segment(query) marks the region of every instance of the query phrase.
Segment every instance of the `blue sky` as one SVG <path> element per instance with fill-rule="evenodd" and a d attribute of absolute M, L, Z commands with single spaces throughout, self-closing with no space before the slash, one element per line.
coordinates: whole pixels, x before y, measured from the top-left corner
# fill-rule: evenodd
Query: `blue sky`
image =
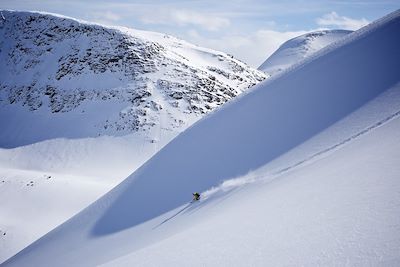
<path fill-rule="evenodd" d="M 0 9 L 33 10 L 51 12 L 108 25 L 120 25 L 140 29 L 168 33 L 199 45 L 227 52 L 255 67 L 261 64 L 282 42 L 306 32 L 318 29 L 356 29 L 395 10 L 400 8 L 400 0 L 357 0 L 353 1 L 333 0 L 291 0 L 252 0 L 248 1 L 240 0 L 221 1 L 223 0 L 185 1 L 169 0 L 137 1 L 121 0 L 117 1 L 93 0 L 82 1 L 72 0 L 65 1 L 59 0 L 45 0 L 41 1 L 27 0 L 0 0 Z"/>

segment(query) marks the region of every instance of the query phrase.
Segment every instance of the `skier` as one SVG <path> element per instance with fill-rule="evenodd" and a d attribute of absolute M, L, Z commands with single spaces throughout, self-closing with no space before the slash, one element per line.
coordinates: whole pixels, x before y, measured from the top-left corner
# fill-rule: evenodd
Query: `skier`
<path fill-rule="evenodd" d="M 197 192 L 192 193 L 193 195 L 193 201 L 197 201 L 200 200 L 200 194 Z"/>

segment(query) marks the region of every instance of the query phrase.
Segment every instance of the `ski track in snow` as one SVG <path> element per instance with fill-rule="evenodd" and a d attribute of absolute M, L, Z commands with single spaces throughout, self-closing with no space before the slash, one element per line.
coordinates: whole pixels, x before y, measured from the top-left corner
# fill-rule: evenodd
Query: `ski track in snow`
<path fill-rule="evenodd" d="M 177 212 L 171 216 L 167 218 L 160 223 L 151 229 L 155 229 L 159 227 L 183 213 L 189 209 L 190 208 L 194 206 L 192 205 L 197 203 L 193 201 L 192 201 L 185 205 L 184 206 L 184 207 Z"/>
<path fill-rule="evenodd" d="M 165 258 L 165 265 L 174 266 L 194 260 L 194 264 L 225 266 L 243 263 L 256 266 L 275 265 L 364 265 L 372 263 L 395 261 L 400 243 L 398 213 L 399 207 L 398 158 L 400 111 L 398 98 L 391 99 L 386 93 L 395 85 L 396 98 L 399 94 L 398 32 L 400 23 L 399 10 L 353 34 L 280 76 L 257 86 L 247 94 L 225 106 L 193 126 L 172 141 L 122 183 L 86 209 L 6 262 L 10 266 L 53 265 L 94 265 L 119 263 L 158 266 Z M 201 190 L 204 196 L 198 205 L 187 205 L 188 193 Z M 385 101 L 374 101 L 384 94 Z M 164 222 L 164 227 L 152 228 Z"/>
<path fill-rule="evenodd" d="M 364 135 L 378 127 L 379 127 L 388 122 L 400 116 L 400 110 L 399 110 L 382 120 L 357 133 L 342 141 L 332 146 L 318 152 L 294 164 L 284 168 L 274 173 L 274 175 L 279 175 L 299 166 L 303 165 L 317 158 L 318 157 L 323 156 L 329 152 L 333 151 L 360 137 L 360 136 Z"/>
<path fill-rule="evenodd" d="M 261 183 L 270 182 L 275 179 L 282 175 L 300 167 L 302 167 L 321 159 L 351 142 L 354 141 L 362 136 L 367 134 L 377 128 L 399 117 L 400 115 L 400 110 L 399 110 L 379 121 L 369 126 L 345 139 L 313 154 L 286 167 L 284 167 L 270 174 L 265 175 L 250 175 L 238 178 L 236 178 L 224 181 L 221 185 L 214 187 L 202 192 L 202 198 L 201 202 L 206 201 L 212 198 L 216 197 L 216 193 L 223 192 L 223 194 L 228 194 L 233 192 L 244 186 L 257 183 Z M 185 207 L 184 211 L 185 210 L 189 207 Z M 219 194 L 218 197 L 222 197 Z"/>
<path fill-rule="evenodd" d="M 54 186 L 45 192 L 36 187 L 33 196 L 23 195 L 11 177 L 1 176 L 14 185 L 2 187 L 0 194 L 5 200 L 0 207 L 0 228 L 7 232 L 7 238 L 0 239 L 0 263 L 79 211 L 115 186 L 150 158 L 172 139 L 198 119 L 255 84 L 265 79 L 267 75 L 222 52 L 200 47 L 166 34 L 136 30 L 123 27 L 108 27 L 51 13 L 1 10 L 0 23 L 0 62 L 4 62 L 0 72 L 0 176 L 11 170 L 24 174 L 29 170 L 71 175 L 67 186 L 60 188 Z M 36 210 L 37 214 L 47 212 L 46 216 L 25 217 L 16 203 L 22 202 L 25 210 Z M 92 186 L 73 186 L 82 183 L 80 179 L 98 182 L 98 190 L 94 195 Z M 74 206 L 73 212 L 66 212 L 71 204 L 63 195 L 74 195 L 79 205 Z M 60 211 L 48 212 L 50 205 L 56 202 L 51 192 L 56 192 Z"/>
<path fill-rule="evenodd" d="M 215 204 L 229 197 L 232 193 L 236 193 L 246 186 L 258 183 L 272 182 L 275 179 L 279 179 L 280 176 L 294 170 L 308 165 L 309 164 L 322 159 L 328 156 L 333 152 L 342 148 L 350 143 L 393 120 L 400 116 L 400 110 L 399 110 L 361 130 L 340 142 L 334 144 L 307 157 L 279 170 L 267 175 L 246 176 L 241 178 L 236 178 L 224 181 L 220 186 L 214 187 L 201 193 L 202 197 L 197 203 L 201 206 L 195 207 L 191 204 L 197 204 L 192 202 L 187 203 L 171 216 L 168 217 L 152 228 L 155 229 L 163 225 L 173 219 L 185 213 L 192 212 L 203 207 L 212 200 Z"/>
<path fill-rule="evenodd" d="M 384 191 L 393 186 L 398 189 L 395 175 L 390 179 L 379 179 L 380 175 L 357 170 L 347 176 L 348 166 L 352 164 L 348 153 L 362 157 L 356 159 L 358 169 L 363 166 L 365 159 L 373 160 L 378 158 L 364 153 L 380 146 L 376 141 L 385 136 L 382 132 L 394 134 L 399 127 L 399 118 L 395 117 L 366 134 L 360 136 L 327 157 L 306 168 L 299 168 L 296 172 L 283 174 L 284 178 L 269 186 L 255 185 L 251 187 L 242 187 L 239 194 L 230 194 L 232 201 L 225 201 L 218 206 L 202 204 L 203 210 L 190 216 L 181 216 L 176 222 L 180 231 L 177 234 L 138 250 L 133 250 L 128 254 L 105 263 L 100 266 L 130 266 L 134 264 L 141 266 L 179 266 L 193 259 L 193 266 L 398 266 L 399 259 L 396 253 L 399 247 L 397 215 L 384 210 L 398 210 L 390 200 L 396 200 L 395 191 Z M 334 174 L 317 171 L 326 164 L 335 166 Z M 183 228 L 188 221 L 201 221 L 194 226 L 192 222 L 189 228 Z M 400 140 L 391 134 L 390 140 Z M 317 184 L 309 184 L 310 181 L 317 181 Z M 391 157 L 391 164 L 396 161 Z M 379 166 L 382 162 L 371 165 Z M 383 147 L 389 143 L 382 142 Z M 395 153 L 389 155 L 396 156 L 400 155 Z M 254 244 L 254 239 L 259 241 Z M 382 153 L 382 149 L 376 151 Z M 344 169 L 339 168 L 343 164 Z"/>

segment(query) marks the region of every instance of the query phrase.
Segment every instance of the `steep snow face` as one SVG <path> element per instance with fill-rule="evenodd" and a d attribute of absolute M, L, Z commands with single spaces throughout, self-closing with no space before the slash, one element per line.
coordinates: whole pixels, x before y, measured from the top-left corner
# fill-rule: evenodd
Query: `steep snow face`
<path fill-rule="evenodd" d="M 263 71 L 268 74 L 273 75 L 278 73 L 286 69 L 330 44 L 335 42 L 339 40 L 353 31 L 341 30 L 324 30 L 322 31 L 317 31 L 305 34 L 292 39 L 286 42 L 280 46 L 278 50 L 273 53 L 258 69 Z"/>
<path fill-rule="evenodd" d="M 6 262 L 4 266 L 79 266 L 90 266 L 108 263 L 160 265 L 158 259 L 168 256 L 169 266 L 188 261 L 208 265 L 229 265 L 233 260 L 244 264 L 251 262 L 257 265 L 333 265 L 337 262 L 350 265 L 398 263 L 399 233 L 398 156 L 399 100 L 400 55 L 397 50 L 400 45 L 400 10 L 348 36 L 277 78 L 264 82 L 196 124 L 177 137 L 118 186 L 79 214 L 37 241 Z M 242 181 L 251 171 L 266 178 L 270 183 L 257 184 L 250 189 L 242 186 L 258 176 Z M 192 205 L 187 202 L 193 191 L 203 192 L 203 200 Z M 305 164 L 310 167 L 298 172 L 292 170 Z M 200 261 L 194 248 L 199 246 L 202 257 Z M 181 250 L 189 253 L 181 257 L 175 253 Z M 275 175 L 268 177 L 274 162 Z M 279 176 L 288 171 L 294 171 L 287 175 Z"/>
<path fill-rule="evenodd" d="M 0 147 L 12 147 L 58 137 L 76 138 L 103 135 L 121 135 L 138 131 L 146 131 L 157 126 L 159 121 L 164 118 L 170 122 L 171 128 L 180 128 L 184 122 L 182 114 L 188 114 L 198 118 L 226 102 L 265 78 L 264 74 L 223 53 L 195 46 L 186 42 L 167 35 L 140 31 L 124 28 L 110 28 L 78 21 L 69 18 L 39 13 L 3 11 L 0 20 L 0 60 L 2 64 L 0 71 L 0 122 L 1 126 Z M 18 135 L 11 134 L 18 131 Z"/>
<path fill-rule="evenodd" d="M 105 193 L 134 171 L 177 135 L 203 116 L 265 78 L 265 74 L 252 68 L 224 53 L 196 46 L 168 35 L 117 27 L 109 28 L 57 15 L 28 12 L 0 11 L 0 123 L 0 226 L 0 263 L 78 212 Z"/>
<path fill-rule="evenodd" d="M 166 231 L 176 232 L 168 237 L 139 250 L 132 249 L 130 253 L 114 259 L 100 266 L 181 266 L 189 262 L 192 266 L 398 266 L 400 262 L 400 225 L 399 221 L 400 185 L 398 178 L 400 167 L 398 163 L 400 159 L 400 120 L 398 115 L 395 119 L 353 139 L 342 148 L 319 155 L 318 159 L 307 162 L 275 177 L 272 182 L 265 172 L 256 172 L 252 182 L 244 187 L 250 181 L 245 177 L 241 177 L 234 181 L 227 182 L 214 194 L 187 208 L 184 206 L 147 225 L 160 228 Z M 335 136 L 335 132 L 326 133 Z M 115 247 L 120 247 L 116 241 Z"/>

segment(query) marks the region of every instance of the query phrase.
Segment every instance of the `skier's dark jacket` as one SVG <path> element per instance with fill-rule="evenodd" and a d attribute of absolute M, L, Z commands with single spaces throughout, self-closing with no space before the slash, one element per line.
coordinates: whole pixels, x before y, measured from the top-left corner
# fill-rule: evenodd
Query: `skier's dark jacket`
<path fill-rule="evenodd" d="M 200 194 L 198 192 L 194 192 L 196 193 L 193 193 L 193 200 L 197 200 L 196 201 L 200 199 Z"/>

